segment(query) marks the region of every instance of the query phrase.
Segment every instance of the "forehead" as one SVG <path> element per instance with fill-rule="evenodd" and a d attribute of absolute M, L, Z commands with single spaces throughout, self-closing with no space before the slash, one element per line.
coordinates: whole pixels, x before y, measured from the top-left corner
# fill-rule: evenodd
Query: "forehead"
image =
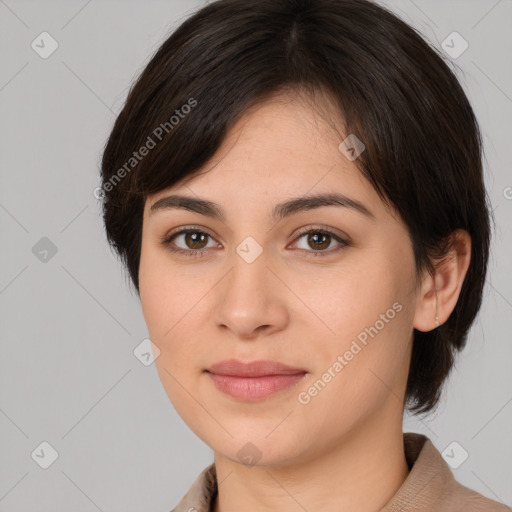
<path fill-rule="evenodd" d="M 350 161 L 338 147 L 345 138 L 342 128 L 332 113 L 333 105 L 322 97 L 312 102 L 301 96 L 281 95 L 249 108 L 227 134 L 215 155 L 196 172 L 175 185 L 150 196 L 145 204 L 148 215 L 150 206 L 170 194 L 195 195 L 223 204 L 226 210 L 264 206 L 268 210 L 268 203 L 278 204 L 289 198 L 316 194 L 339 193 L 351 198 L 356 202 L 370 204 L 375 208 L 381 200 L 362 174 L 354 161 Z"/>

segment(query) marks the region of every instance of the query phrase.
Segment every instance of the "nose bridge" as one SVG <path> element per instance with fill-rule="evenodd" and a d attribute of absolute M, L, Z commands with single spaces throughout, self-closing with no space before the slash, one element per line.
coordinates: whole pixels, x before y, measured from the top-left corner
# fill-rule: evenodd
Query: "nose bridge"
<path fill-rule="evenodd" d="M 254 238 L 248 237 L 235 247 L 231 257 L 231 270 L 223 281 L 216 309 L 215 320 L 218 325 L 223 325 L 229 328 L 235 335 L 247 337 L 253 335 L 258 328 L 262 326 L 282 328 L 286 318 L 284 305 L 280 301 L 278 288 L 273 282 L 276 278 L 269 269 L 269 251 L 264 249 Z"/>
<path fill-rule="evenodd" d="M 256 240 L 253 236 L 248 236 L 239 245 L 235 247 L 231 260 L 232 269 L 227 283 L 226 298 L 230 297 L 233 298 L 240 297 L 243 303 L 248 304 L 262 302 L 268 291 L 266 287 L 268 284 L 269 271 L 267 267 L 269 263 L 269 251 L 264 249 Z"/>

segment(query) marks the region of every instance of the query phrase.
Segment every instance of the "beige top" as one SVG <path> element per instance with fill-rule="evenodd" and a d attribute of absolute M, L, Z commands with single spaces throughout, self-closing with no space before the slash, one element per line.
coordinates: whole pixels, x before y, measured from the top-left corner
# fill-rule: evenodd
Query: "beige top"
<path fill-rule="evenodd" d="M 450 468 L 440 453 L 426 436 L 415 433 L 404 433 L 404 448 L 406 458 L 410 471 L 406 479 L 396 493 L 380 512 L 512 512 L 512 509 L 499 502 L 490 499 L 462 485 L 455 480 Z M 171 512 L 211 512 L 217 491 L 217 485 L 215 465 L 211 464 L 202 471 L 179 503 Z"/>

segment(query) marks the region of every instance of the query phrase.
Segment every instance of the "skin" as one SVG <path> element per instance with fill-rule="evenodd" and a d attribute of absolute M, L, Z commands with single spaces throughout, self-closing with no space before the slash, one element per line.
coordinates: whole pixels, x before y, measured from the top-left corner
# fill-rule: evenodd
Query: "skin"
<path fill-rule="evenodd" d="M 424 331 L 435 329 L 436 298 L 440 324 L 446 320 L 456 304 L 469 263 L 470 239 L 466 232 L 457 232 L 459 243 L 433 277 L 423 274 L 415 286 L 415 267 L 411 241 L 405 225 L 393 211 L 389 210 L 352 162 L 337 149 L 343 138 L 318 112 L 328 101 L 318 102 L 316 111 L 298 96 L 274 98 L 247 111 L 226 137 L 222 146 L 197 176 L 147 198 L 144 212 L 140 272 L 140 300 L 151 339 L 161 352 L 155 363 L 167 395 L 184 421 L 214 452 L 219 492 L 214 504 L 214 512 L 233 512 L 241 510 L 295 512 L 300 509 L 334 512 L 342 510 L 375 511 L 387 504 L 409 474 L 403 447 L 402 423 L 405 391 L 411 353 L 413 328 Z M 308 371 L 300 383 L 254 403 L 238 400 L 218 391 L 204 370 L 214 363 L 229 358 L 251 361 L 263 359 L 278 361 Z M 371 219 L 352 209 L 332 206 L 301 212 L 280 221 L 270 221 L 269 214 L 274 204 L 309 193 L 340 192 L 363 203 L 376 217 Z M 402 307 L 367 343 L 306 405 L 298 400 L 299 393 L 307 391 L 350 346 L 364 329 L 374 325 L 397 301 Z M 185 209 L 171 209 L 150 214 L 150 206 L 163 196 L 178 193 L 215 202 L 225 210 L 224 222 Z M 160 242 L 168 233 L 191 226 L 209 235 L 201 244 L 180 234 L 172 246 L 188 251 L 202 247 L 204 255 L 196 258 L 172 252 Z M 256 239 L 263 252 L 249 264 L 235 250 L 248 235 Z M 344 247 L 332 237 L 308 240 L 308 235 L 297 236 L 298 229 L 327 227 L 351 244 Z M 250 441 L 261 455 L 255 464 L 245 464 L 237 453 Z M 307 257 L 322 250 L 326 256 Z"/>

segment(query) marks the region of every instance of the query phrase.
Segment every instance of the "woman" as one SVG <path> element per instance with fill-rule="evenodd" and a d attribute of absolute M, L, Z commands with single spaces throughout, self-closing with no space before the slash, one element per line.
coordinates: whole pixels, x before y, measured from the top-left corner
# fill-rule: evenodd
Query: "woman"
<path fill-rule="evenodd" d="M 384 8 L 365 0 L 261 0 L 249 5 L 243 0 L 217 0 L 192 15 L 163 43 L 133 86 L 106 145 L 102 163 L 105 226 L 108 239 L 125 263 L 142 305 L 160 378 L 174 407 L 191 429 L 214 451 L 215 461 L 201 473 L 174 512 L 229 512 L 237 510 L 407 511 L 502 511 L 510 509 L 457 483 L 447 463 L 425 435 L 401 432 L 404 409 L 417 414 L 434 410 L 457 351 L 462 349 L 481 303 L 489 250 L 490 228 L 488 202 L 482 176 L 481 137 L 475 115 L 459 83 L 441 57 L 410 27 Z"/>

